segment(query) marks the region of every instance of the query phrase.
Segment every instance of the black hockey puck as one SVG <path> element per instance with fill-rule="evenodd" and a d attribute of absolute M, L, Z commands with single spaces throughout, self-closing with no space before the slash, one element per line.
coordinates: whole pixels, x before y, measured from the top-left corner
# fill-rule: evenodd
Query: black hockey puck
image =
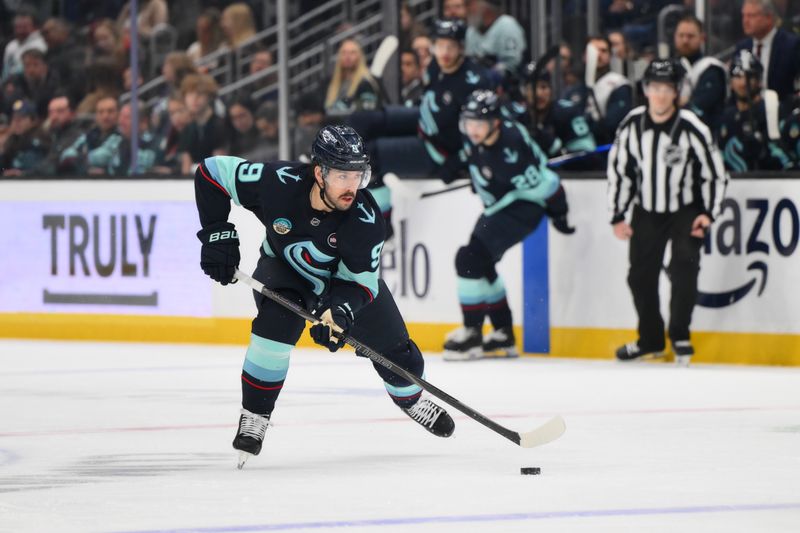
<path fill-rule="evenodd" d="M 522 467 L 519 472 L 523 475 L 538 475 L 541 473 L 541 469 L 538 467 Z"/>

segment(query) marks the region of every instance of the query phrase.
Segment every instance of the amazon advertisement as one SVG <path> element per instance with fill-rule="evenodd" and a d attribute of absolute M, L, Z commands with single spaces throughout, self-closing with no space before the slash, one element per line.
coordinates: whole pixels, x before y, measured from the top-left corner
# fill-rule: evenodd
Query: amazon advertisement
<path fill-rule="evenodd" d="M 119 314 L 188 316 L 212 316 L 211 286 L 197 266 L 200 244 L 194 237 L 198 224 L 194 202 L 168 202 L 107 200 L 103 201 L 21 201 L 4 203 L 0 213 L 0 226 L 6 230 L 0 236 L 0 250 L 4 250 L 0 271 L 0 312 Z"/>
<path fill-rule="evenodd" d="M 734 179 L 730 182 L 723 212 L 713 225 L 703 248 L 699 281 L 700 296 L 693 317 L 692 330 L 718 332 L 800 334 L 800 269 L 798 265 L 798 242 L 800 238 L 800 182 L 796 180 L 776 180 Z M 551 231 L 549 248 L 551 323 L 552 327 L 636 328 L 637 319 L 626 280 L 628 267 L 628 244 L 614 238 L 608 219 L 605 182 L 600 180 L 567 182 L 571 217 L 578 230 L 573 236 L 565 237 Z M 661 304 L 663 316 L 668 317 L 669 281 L 664 272 L 661 285 Z M 664 265 L 670 264 L 668 251 Z"/>

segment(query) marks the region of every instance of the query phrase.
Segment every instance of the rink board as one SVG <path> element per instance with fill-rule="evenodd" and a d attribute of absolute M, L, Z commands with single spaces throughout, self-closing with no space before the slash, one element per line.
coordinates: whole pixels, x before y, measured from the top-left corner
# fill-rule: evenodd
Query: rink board
<path fill-rule="evenodd" d="M 0 181 L 0 227 L 13 229 L 0 237 L 0 249 L 16 251 L 0 264 L 0 337 L 180 342 L 246 343 L 254 305 L 250 292 L 239 286 L 223 287 L 210 283 L 196 267 L 200 246 L 194 234 L 198 225 L 191 181 Z M 700 289 L 708 306 L 697 306 L 693 322 L 699 361 L 800 365 L 800 271 L 797 266 L 799 184 L 794 180 L 739 180 L 731 183 L 727 208 L 716 224 L 701 262 Z M 525 351 L 558 356 L 608 358 L 616 346 L 632 339 L 636 318 L 626 284 L 627 244 L 614 239 L 607 221 L 605 183 L 596 179 L 566 182 L 576 234 L 567 238 L 545 227 L 524 246 L 512 248 L 499 265 L 518 332 L 525 332 Z M 393 219 L 397 238 L 384 252 L 381 271 L 409 325 L 411 333 L 424 350 L 438 351 L 445 333 L 460 322 L 453 257 L 467 240 L 482 207 L 468 189 L 421 200 L 395 194 Z M 253 270 L 264 229 L 253 215 L 236 208 L 231 214 L 242 238 L 242 269 Z M 668 283 L 662 283 L 662 308 L 668 301 Z M 441 187 L 437 182 L 414 184 L 419 189 Z"/>

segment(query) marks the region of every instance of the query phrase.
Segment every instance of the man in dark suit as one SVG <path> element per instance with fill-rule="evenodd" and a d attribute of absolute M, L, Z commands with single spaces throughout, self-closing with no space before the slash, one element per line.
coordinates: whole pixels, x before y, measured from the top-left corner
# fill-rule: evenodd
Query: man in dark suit
<path fill-rule="evenodd" d="M 800 37 L 783 29 L 777 28 L 778 15 L 772 0 L 745 0 L 742 9 L 742 19 L 743 31 L 749 37 L 737 43 L 737 52 L 742 49 L 749 49 L 759 61 L 765 66 L 764 79 L 764 86 L 777 92 L 781 100 L 790 98 L 796 90 L 795 82 L 800 75 Z"/>

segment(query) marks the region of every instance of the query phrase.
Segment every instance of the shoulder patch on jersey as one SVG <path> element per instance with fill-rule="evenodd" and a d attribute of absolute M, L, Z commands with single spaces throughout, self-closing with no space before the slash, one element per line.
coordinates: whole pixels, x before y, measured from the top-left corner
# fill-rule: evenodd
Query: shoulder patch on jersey
<path fill-rule="evenodd" d="M 507 147 L 502 151 L 504 152 L 505 162 L 511 164 L 516 164 L 519 158 L 519 154 L 518 151 L 512 150 Z"/>
<path fill-rule="evenodd" d="M 287 183 L 285 179 L 286 178 L 292 179 L 296 182 L 302 181 L 299 175 L 294 175 L 287 171 L 293 168 L 289 166 L 285 166 L 276 170 L 276 173 L 280 181 L 285 184 Z M 328 132 L 326 131 L 323 133 L 328 134 Z"/>
<path fill-rule="evenodd" d="M 363 202 L 358 202 L 356 206 L 358 210 L 360 210 L 364 215 L 362 218 L 361 215 L 358 219 L 363 222 L 367 223 L 374 224 L 376 219 L 375 211 L 370 209 L 365 206 Z"/>

